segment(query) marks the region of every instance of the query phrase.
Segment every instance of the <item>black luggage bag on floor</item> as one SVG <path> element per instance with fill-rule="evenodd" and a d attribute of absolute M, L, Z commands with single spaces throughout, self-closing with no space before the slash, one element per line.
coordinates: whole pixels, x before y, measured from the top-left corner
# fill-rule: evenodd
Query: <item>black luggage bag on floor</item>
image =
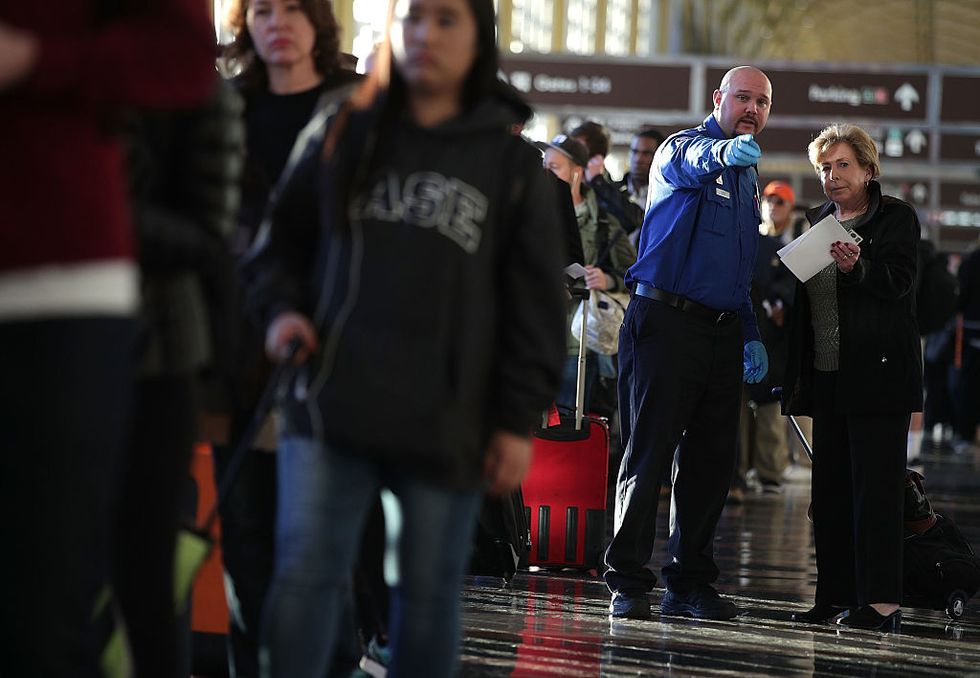
<path fill-rule="evenodd" d="M 980 561 L 955 524 L 950 519 L 935 513 L 936 522 L 923 534 L 907 533 L 904 544 L 903 585 L 904 591 L 903 604 L 913 607 L 926 607 L 945 611 L 950 618 L 957 619 L 963 616 L 967 601 L 980 590 Z"/>
<path fill-rule="evenodd" d="M 530 532 L 524 508 L 523 492 L 519 489 L 502 497 L 486 497 L 482 506 L 477 525 L 469 571 L 473 575 L 500 577 L 509 582 L 519 569 L 526 569 L 531 546 Z"/>

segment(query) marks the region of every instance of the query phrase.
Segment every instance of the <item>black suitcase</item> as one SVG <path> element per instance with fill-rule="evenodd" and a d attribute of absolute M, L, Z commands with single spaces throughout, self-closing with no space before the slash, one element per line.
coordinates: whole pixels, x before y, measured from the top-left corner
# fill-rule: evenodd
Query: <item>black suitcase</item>
<path fill-rule="evenodd" d="M 530 532 L 524 508 L 523 492 L 519 489 L 502 497 L 486 497 L 483 502 L 477 524 L 469 571 L 472 575 L 500 577 L 509 582 L 519 569 L 526 569 L 531 546 Z"/>
<path fill-rule="evenodd" d="M 950 618 L 957 619 L 963 616 L 967 601 L 980 590 L 980 560 L 952 521 L 937 513 L 935 524 L 922 534 L 912 533 L 906 537 L 904 544 L 903 604 L 912 607 L 926 607 L 945 611 Z"/>

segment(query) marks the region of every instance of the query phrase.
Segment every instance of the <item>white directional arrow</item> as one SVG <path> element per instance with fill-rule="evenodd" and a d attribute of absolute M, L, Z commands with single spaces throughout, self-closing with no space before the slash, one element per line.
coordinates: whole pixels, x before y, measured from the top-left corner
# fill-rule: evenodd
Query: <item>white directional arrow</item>
<path fill-rule="evenodd" d="M 920 129 L 912 129 L 906 136 L 905 140 L 907 145 L 913 154 L 919 154 L 927 144 L 927 137 Z"/>
<path fill-rule="evenodd" d="M 906 111 L 910 111 L 913 105 L 918 102 L 920 98 L 916 89 L 910 84 L 906 82 L 901 85 L 896 91 L 893 98 L 900 103 L 902 110 Z"/>

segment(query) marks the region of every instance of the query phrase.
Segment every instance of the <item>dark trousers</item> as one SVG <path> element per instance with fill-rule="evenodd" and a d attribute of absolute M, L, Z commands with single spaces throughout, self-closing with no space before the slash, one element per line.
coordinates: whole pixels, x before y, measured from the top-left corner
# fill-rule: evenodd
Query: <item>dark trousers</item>
<path fill-rule="evenodd" d="M 928 435 L 935 424 L 952 424 L 955 420 L 955 409 L 952 401 L 949 375 L 952 368 L 948 362 L 924 362 L 924 377 L 925 397 L 923 415 L 923 427 Z"/>
<path fill-rule="evenodd" d="M 223 564 L 228 579 L 226 583 L 230 617 L 228 641 L 232 675 L 238 678 L 256 678 L 259 674 L 258 660 L 259 630 L 265 597 L 272 578 L 274 555 L 277 486 L 276 455 L 252 449 L 246 457 L 227 499 L 220 511 L 222 536 L 221 540 Z M 215 445 L 213 449 L 215 464 L 216 483 L 220 482 L 234 451 L 228 447 Z"/>
<path fill-rule="evenodd" d="M 963 441 L 972 442 L 977 438 L 977 426 L 980 421 L 980 350 L 970 345 L 971 340 L 977 341 L 976 331 L 964 331 L 961 369 L 956 373 L 953 394 L 956 411 L 956 433 Z"/>
<path fill-rule="evenodd" d="M 838 413 L 835 409 L 836 372 L 815 371 L 813 391 L 813 438 L 814 458 L 811 478 L 814 538 L 818 573 L 816 591 L 816 602 L 848 606 L 876 603 L 900 603 L 902 594 L 903 513 L 906 448 L 910 414 L 860 415 Z"/>
<path fill-rule="evenodd" d="M 667 587 L 681 591 L 716 580 L 719 572 L 713 558 L 713 535 L 732 480 L 735 464 L 742 376 L 742 327 L 737 320 L 721 324 L 642 297 L 633 297 L 627 310 L 619 346 L 620 371 L 619 384 L 621 435 L 626 448 L 617 479 L 614 534 L 606 553 L 606 582 L 611 591 L 648 592 L 657 580 L 647 565 L 652 556 L 661 483 L 678 450 L 672 495 L 668 562 L 661 571 Z"/>
<path fill-rule="evenodd" d="M 190 670 L 185 653 L 186 639 L 180 639 L 174 601 L 174 549 L 177 530 L 180 525 L 189 466 L 196 430 L 193 378 L 189 375 L 141 378 L 136 383 L 131 442 L 123 467 L 121 497 L 116 520 L 118 536 L 115 554 L 113 583 L 126 622 L 135 676 L 173 678 Z"/>
<path fill-rule="evenodd" d="M 354 571 L 354 605 L 362 642 L 366 646 L 374 635 L 383 640 L 387 638 L 390 607 L 389 591 L 385 581 L 383 569 L 386 544 L 385 518 L 382 504 L 380 498 L 368 515 L 362 537 L 361 550 Z"/>
<path fill-rule="evenodd" d="M 98 660 L 107 632 L 92 622 L 96 596 L 106 588 L 110 561 L 112 508 L 117 495 L 118 466 L 124 448 L 132 379 L 133 321 L 108 317 L 0 323 L 0 512 L 4 517 L 4 549 L 0 561 L 0 580 L 3 584 L 3 612 L 0 616 L 0 672 L 14 676 L 102 676 Z"/>

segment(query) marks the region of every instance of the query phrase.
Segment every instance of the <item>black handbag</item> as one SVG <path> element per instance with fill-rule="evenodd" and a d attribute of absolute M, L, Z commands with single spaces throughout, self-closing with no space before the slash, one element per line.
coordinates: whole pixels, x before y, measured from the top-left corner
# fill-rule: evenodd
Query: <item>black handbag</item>
<path fill-rule="evenodd" d="M 907 536 L 924 534 L 936 524 L 937 518 L 924 491 L 922 474 L 907 468 L 906 473 L 904 511 L 904 523 Z"/>

